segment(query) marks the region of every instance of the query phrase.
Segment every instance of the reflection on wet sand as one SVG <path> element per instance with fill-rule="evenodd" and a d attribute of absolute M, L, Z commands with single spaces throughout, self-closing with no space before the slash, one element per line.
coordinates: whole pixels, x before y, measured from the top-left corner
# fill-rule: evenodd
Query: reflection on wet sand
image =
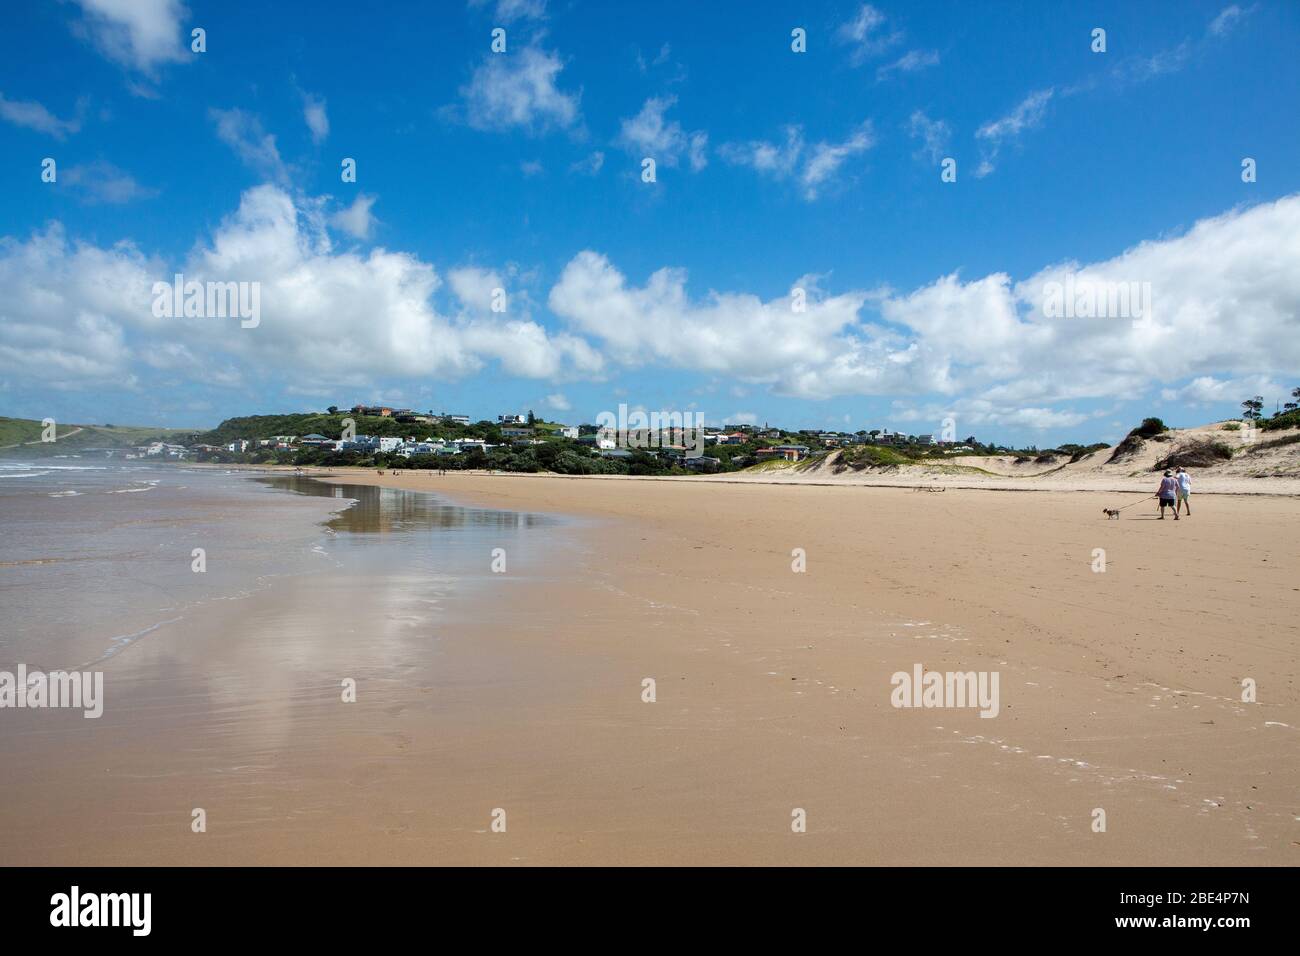
<path fill-rule="evenodd" d="M 357 502 L 354 506 L 337 514 L 326 526 L 334 531 L 366 534 L 473 528 L 482 531 L 511 532 L 545 527 L 557 524 L 557 519 L 547 515 L 466 507 L 450 504 L 432 494 L 372 486 L 343 484 L 327 484 L 305 477 L 286 476 L 260 479 L 269 485 L 310 496 L 352 499 Z"/>

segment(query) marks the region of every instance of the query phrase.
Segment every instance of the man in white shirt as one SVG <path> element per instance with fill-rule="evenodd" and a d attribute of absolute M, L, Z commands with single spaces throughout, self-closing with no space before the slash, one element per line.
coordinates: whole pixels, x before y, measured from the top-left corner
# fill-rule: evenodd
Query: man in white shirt
<path fill-rule="evenodd" d="M 1190 507 L 1189 500 L 1191 485 L 1190 476 L 1183 467 L 1177 468 L 1176 478 L 1178 487 L 1177 492 L 1177 498 L 1178 504 L 1175 508 L 1176 515 L 1180 506 L 1186 509 L 1186 514 L 1190 517 Z"/>

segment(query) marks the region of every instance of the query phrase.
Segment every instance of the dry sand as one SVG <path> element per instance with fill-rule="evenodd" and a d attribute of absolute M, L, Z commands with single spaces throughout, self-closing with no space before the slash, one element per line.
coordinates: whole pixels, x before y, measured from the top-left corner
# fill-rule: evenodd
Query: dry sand
<path fill-rule="evenodd" d="M 6 862 L 494 864 L 1294 864 L 1300 861 L 1300 699 L 1296 682 L 1300 624 L 1300 498 L 1199 496 L 1191 519 L 1156 521 L 1145 505 L 1107 522 L 1099 509 L 1118 503 L 1115 494 L 916 493 L 904 489 L 474 475 L 353 472 L 338 480 L 435 491 L 467 504 L 584 516 L 563 561 L 492 577 L 484 564 L 486 586 L 500 588 L 421 657 L 364 629 L 346 639 L 292 629 L 292 602 L 312 602 L 345 618 L 350 595 L 298 591 L 243 608 L 241 627 L 196 628 L 182 649 L 140 648 L 141 699 L 128 726 L 78 744 L 86 752 L 44 761 L 46 806 L 8 809 L 26 825 L 22 838 L 0 840 Z M 1001 713 L 989 720 L 972 710 L 892 708 L 890 675 L 919 663 L 927 669 L 999 672 Z M 257 675 L 257 690 L 207 685 L 220 720 L 193 723 L 166 678 L 179 671 Z M 342 671 L 363 677 L 359 703 L 340 707 L 331 677 Z M 210 832 L 192 836 L 176 807 L 206 806 Z M 1243 678 L 1258 682 L 1258 703 L 1241 702 Z M 489 832 L 493 809 L 507 811 L 506 833 Z M 807 811 L 807 833 L 791 832 L 794 809 Z M 643 678 L 656 680 L 657 702 L 642 702 Z M 791 571 L 794 548 L 806 550 L 807 572 Z M 1106 573 L 1092 572 L 1095 548 L 1106 549 Z M 1095 808 L 1106 811 L 1106 833 L 1092 832 Z"/>
<path fill-rule="evenodd" d="M 513 800 L 527 820 L 516 835 L 519 858 L 534 862 L 1211 863 L 1294 864 L 1300 860 L 1300 699 L 1296 682 L 1300 627 L 1300 499 L 1200 496 L 1191 519 L 1157 521 L 1145 505 L 1107 522 L 1100 513 L 1114 495 L 1031 495 L 952 490 L 937 495 L 890 489 L 716 485 L 702 482 L 598 481 L 449 475 L 367 477 L 363 480 L 436 490 L 475 504 L 589 515 L 604 523 L 586 532 L 587 554 L 519 630 L 489 638 L 501 659 L 525 650 L 547 683 L 512 715 L 496 712 L 474 731 L 484 749 L 507 748 Z M 1000 672 L 1002 712 L 991 720 L 969 711 L 894 709 L 889 676 L 920 662 L 928 669 Z M 477 844 L 451 841 L 463 862 L 485 861 Z M 808 811 L 808 833 L 791 833 L 792 809 Z M 657 703 L 640 702 L 642 678 L 657 680 Z M 1257 681 L 1259 703 L 1241 703 L 1244 678 Z M 807 572 L 790 570 L 794 548 L 806 549 Z M 1106 810 L 1107 832 L 1091 832 L 1094 808 Z M 1106 572 L 1092 572 L 1095 548 L 1106 549 Z"/>

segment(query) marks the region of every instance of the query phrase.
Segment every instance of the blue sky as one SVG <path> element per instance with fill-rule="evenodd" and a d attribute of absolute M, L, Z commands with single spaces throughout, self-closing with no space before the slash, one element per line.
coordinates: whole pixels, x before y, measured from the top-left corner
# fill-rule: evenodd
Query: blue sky
<path fill-rule="evenodd" d="M 620 4 L 527 0 L 360 5 L 78 0 L 25 4 L 11 11 L 0 44 L 0 281 L 0 414 L 61 420 L 207 426 L 229 416 L 381 401 L 487 417 L 522 410 L 577 423 L 624 403 L 649 409 L 703 411 L 707 423 L 766 421 L 792 427 L 889 428 L 938 433 L 949 416 L 961 434 L 1021 444 L 1116 438 L 1148 413 L 1185 426 L 1228 416 L 1252 393 L 1272 401 L 1300 383 L 1300 5 L 1293 3 L 669 3 L 629 9 Z M 178 271 L 195 280 L 260 282 L 261 322 L 153 317 L 151 284 Z M 1045 317 L 1037 306 L 1044 283 L 1064 277 L 1151 285 L 1151 321 L 1138 327 L 1125 316 Z M 342 158 L 357 160 L 357 182 L 340 181 Z M 489 50 L 494 26 L 506 30 L 506 52 Z M 206 52 L 190 51 L 192 28 L 206 30 Z M 791 50 L 793 28 L 806 30 L 806 53 Z M 57 181 L 41 181 L 44 158 L 57 161 Z M 506 291 L 505 312 L 489 308 L 493 288 Z M 656 182 L 641 181 L 644 158 L 655 159 Z M 1242 182 L 1245 157 L 1255 160 L 1256 182 Z M 956 182 L 939 177 L 947 158 L 956 161 Z M 1096 27 L 1106 30 L 1104 53 L 1091 50 Z M 794 311 L 791 289 L 804 289 L 806 311 Z"/>

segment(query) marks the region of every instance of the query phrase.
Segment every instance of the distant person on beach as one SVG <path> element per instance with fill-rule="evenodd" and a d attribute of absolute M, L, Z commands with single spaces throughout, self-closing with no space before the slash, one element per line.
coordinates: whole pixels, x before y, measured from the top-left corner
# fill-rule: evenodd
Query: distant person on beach
<path fill-rule="evenodd" d="M 1176 517 L 1180 506 L 1186 509 L 1186 514 L 1190 517 L 1190 508 L 1189 499 L 1191 487 L 1190 476 L 1183 467 L 1179 467 L 1175 476 L 1177 484 L 1177 498 L 1178 504 L 1175 508 Z"/>
<path fill-rule="evenodd" d="M 1162 479 L 1157 493 L 1159 500 L 1160 515 L 1159 519 L 1164 520 L 1164 511 L 1167 506 L 1174 508 L 1174 520 L 1179 520 L 1177 493 L 1178 483 L 1170 471 L 1166 470 Z"/>

